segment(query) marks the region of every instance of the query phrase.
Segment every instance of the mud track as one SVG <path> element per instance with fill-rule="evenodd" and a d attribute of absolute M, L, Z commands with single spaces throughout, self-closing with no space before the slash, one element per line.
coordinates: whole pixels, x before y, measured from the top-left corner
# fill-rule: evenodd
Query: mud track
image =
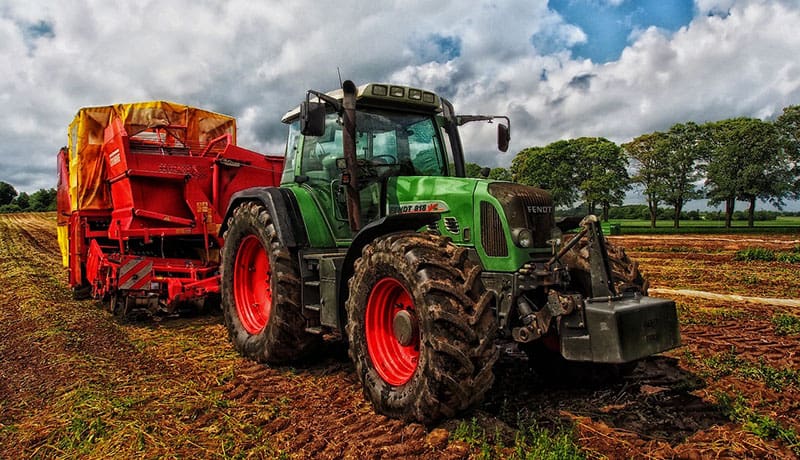
<path fill-rule="evenodd" d="M 73 302 L 60 261 L 53 214 L 0 215 L 0 452 L 0 458 L 57 457 L 116 458 L 161 457 L 212 458 L 447 458 L 512 457 L 519 427 L 574 427 L 574 438 L 588 458 L 794 458 L 799 448 L 784 436 L 753 432 L 750 422 L 768 417 L 788 432 L 800 433 L 800 381 L 800 336 L 778 334 L 772 319 L 775 315 L 797 315 L 796 307 L 678 296 L 684 347 L 640 362 L 631 375 L 614 380 L 592 379 L 552 382 L 537 375 L 513 348 L 508 348 L 495 368 L 497 379 L 485 402 L 475 411 L 433 427 L 407 424 L 375 414 L 363 397 L 344 346 L 332 343 L 323 357 L 291 367 L 271 367 L 255 364 L 233 353 L 219 316 L 169 319 L 159 322 L 120 324 L 93 301 Z M 754 246 L 791 249 L 796 238 L 748 235 L 745 242 L 732 235 L 721 238 L 615 238 L 641 266 L 654 288 L 683 289 L 758 297 L 798 299 L 800 280 L 796 264 L 734 262 L 735 248 Z M 455 434 L 464 426 L 475 426 L 485 433 L 482 444 Z M 738 397 L 743 410 L 732 416 L 724 401 Z"/>

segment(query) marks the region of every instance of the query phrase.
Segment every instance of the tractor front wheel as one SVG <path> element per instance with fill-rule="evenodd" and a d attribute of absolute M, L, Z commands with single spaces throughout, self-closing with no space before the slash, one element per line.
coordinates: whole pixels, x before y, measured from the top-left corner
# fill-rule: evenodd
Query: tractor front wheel
<path fill-rule="evenodd" d="M 468 260 L 466 250 L 454 246 L 446 239 L 436 235 L 405 232 L 382 237 L 366 247 L 356 265 L 349 286 L 347 333 L 350 341 L 349 351 L 366 396 L 379 412 L 392 417 L 425 423 L 452 416 L 480 401 L 493 382 L 493 366 L 498 356 L 494 341 L 497 327 L 492 304 L 495 298 L 481 286 L 479 267 Z"/>
<path fill-rule="evenodd" d="M 270 215 L 264 206 L 255 202 L 246 202 L 237 207 L 228 221 L 228 227 L 222 252 L 222 280 L 221 285 L 224 320 L 234 347 L 240 354 L 259 362 L 284 363 L 301 358 L 314 350 L 321 340 L 319 336 L 305 332 L 306 321 L 301 312 L 300 301 L 300 277 L 297 262 L 290 251 L 279 240 Z"/>

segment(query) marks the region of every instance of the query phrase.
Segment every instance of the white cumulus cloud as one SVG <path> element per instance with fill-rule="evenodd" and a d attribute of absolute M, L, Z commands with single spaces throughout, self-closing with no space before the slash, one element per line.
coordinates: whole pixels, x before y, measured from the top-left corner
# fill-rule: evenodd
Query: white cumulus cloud
<path fill-rule="evenodd" d="M 285 130 L 278 119 L 302 99 L 306 89 L 330 90 L 339 84 L 337 71 L 360 84 L 370 81 L 394 81 L 437 90 L 464 113 L 509 115 L 512 119 L 512 146 L 506 155 L 494 151 L 494 126 L 464 126 L 464 142 L 471 161 L 492 166 L 509 164 L 517 150 L 575 136 L 603 136 L 618 142 L 679 122 L 715 120 L 737 116 L 773 117 L 784 107 L 800 103 L 800 35 L 795 32 L 800 19 L 800 5 L 792 1 L 726 0 L 696 0 L 697 15 L 690 24 L 673 33 L 654 28 L 635 30 L 618 60 L 603 64 L 572 58 L 568 48 L 587 40 L 587 35 L 548 8 L 546 1 L 479 2 L 468 6 L 459 1 L 256 2 L 237 0 L 111 2 L 95 0 L 60 2 L 5 0 L 0 9 L 0 179 L 28 192 L 55 185 L 55 153 L 66 141 L 66 128 L 79 107 L 162 98 L 238 116 L 240 145 L 269 153 L 281 152 Z"/>

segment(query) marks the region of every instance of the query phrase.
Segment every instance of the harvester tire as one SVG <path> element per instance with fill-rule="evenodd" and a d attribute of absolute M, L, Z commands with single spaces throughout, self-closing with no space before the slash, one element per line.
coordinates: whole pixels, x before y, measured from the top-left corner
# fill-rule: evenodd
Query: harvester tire
<path fill-rule="evenodd" d="M 302 315 L 300 299 L 300 273 L 297 261 L 289 249 L 283 245 L 277 235 L 271 216 L 264 206 L 256 202 L 247 202 L 237 206 L 229 220 L 222 251 L 221 278 L 222 306 L 224 321 L 235 349 L 242 355 L 259 362 L 281 364 L 300 359 L 315 350 L 321 341 L 322 337 L 306 332 L 306 320 Z"/>
<path fill-rule="evenodd" d="M 349 351 L 365 394 L 379 412 L 392 417 L 429 424 L 443 417 L 451 417 L 481 401 L 494 380 L 493 367 L 499 355 L 495 342 L 497 326 L 493 305 L 494 295 L 482 287 L 479 267 L 468 259 L 466 250 L 450 243 L 449 239 L 427 233 L 402 232 L 384 236 L 367 245 L 355 265 L 355 272 L 349 282 L 349 296 L 347 300 Z"/>

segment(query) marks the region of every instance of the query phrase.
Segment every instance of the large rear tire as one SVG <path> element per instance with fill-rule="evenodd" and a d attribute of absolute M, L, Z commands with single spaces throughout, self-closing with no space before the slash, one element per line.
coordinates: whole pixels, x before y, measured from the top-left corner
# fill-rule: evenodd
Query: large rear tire
<path fill-rule="evenodd" d="M 493 366 L 499 354 L 494 341 L 497 330 L 492 294 L 483 288 L 480 278 L 480 267 L 468 260 L 466 250 L 453 245 L 445 238 L 430 234 L 403 232 L 382 237 L 366 247 L 355 266 L 355 273 L 349 282 L 350 294 L 347 302 L 349 351 L 366 396 L 380 413 L 405 420 L 431 423 L 443 417 L 450 417 L 480 401 L 494 381 Z"/>
<path fill-rule="evenodd" d="M 279 240 L 270 215 L 264 206 L 255 202 L 246 202 L 237 207 L 228 221 L 228 227 L 222 252 L 222 307 L 226 326 L 235 349 L 243 355 L 256 361 L 280 364 L 299 359 L 311 353 L 321 341 L 320 337 L 305 331 L 306 321 L 301 312 L 299 267 L 291 252 Z"/>

